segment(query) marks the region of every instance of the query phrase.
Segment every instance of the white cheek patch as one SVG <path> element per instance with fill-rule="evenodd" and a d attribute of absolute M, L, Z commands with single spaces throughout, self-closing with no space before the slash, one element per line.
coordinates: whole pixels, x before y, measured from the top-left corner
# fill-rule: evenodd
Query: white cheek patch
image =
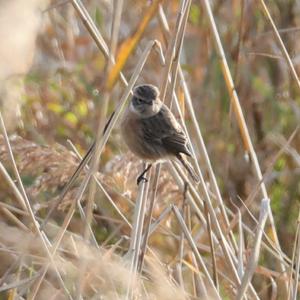
<path fill-rule="evenodd" d="M 156 113 L 158 113 L 160 110 L 162 106 L 162 103 L 161 102 L 157 102 L 153 104 L 153 111 Z"/>

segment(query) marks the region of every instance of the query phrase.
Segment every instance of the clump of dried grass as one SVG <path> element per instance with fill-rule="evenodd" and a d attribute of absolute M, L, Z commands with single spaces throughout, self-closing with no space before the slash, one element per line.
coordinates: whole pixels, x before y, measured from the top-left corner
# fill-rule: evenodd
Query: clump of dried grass
<path fill-rule="evenodd" d="M 32 199 L 36 199 L 41 195 L 46 192 L 53 195 L 56 192 L 66 183 L 74 171 L 78 161 L 72 152 L 67 150 L 65 147 L 57 144 L 52 147 L 48 146 L 42 146 L 24 139 L 19 136 L 15 136 L 10 139 L 12 150 L 16 158 L 18 168 L 22 176 L 29 182 L 27 185 L 27 191 Z M 0 136 L 0 158 L 7 168 L 10 168 L 9 162 L 9 158 L 4 141 L 3 136 Z M 47 205 L 47 202 L 39 204 Z M 46 200 L 50 200 L 46 196 Z"/>
<path fill-rule="evenodd" d="M 57 199 L 61 190 L 71 177 L 79 163 L 79 160 L 73 152 L 61 145 L 55 144 L 51 146 L 39 145 L 18 136 L 13 136 L 10 140 L 11 147 L 16 159 L 18 169 L 26 183 L 26 191 L 33 203 L 36 211 L 46 209 L 54 203 Z M 136 159 L 132 154 L 128 153 L 122 155 L 116 156 L 107 163 L 102 169 L 102 171 L 97 173 L 97 177 L 105 189 L 107 193 L 124 214 L 130 219 L 137 194 L 136 178 L 141 168 L 141 161 Z M 155 218 L 159 216 L 163 207 L 172 203 L 180 203 L 183 197 L 178 187 L 171 178 L 167 170 L 163 167 L 157 191 L 157 200 L 154 209 L 153 215 Z M 99 217 L 109 228 L 116 228 L 110 221 L 120 222 L 119 216 L 113 209 L 99 188 L 99 195 L 96 199 L 95 216 L 98 221 Z M 75 198 L 79 188 L 79 184 L 82 180 L 87 171 L 85 169 L 79 177 L 77 181 L 68 192 L 58 207 L 58 211 L 66 211 Z M 0 135 L 0 159 L 8 169 L 10 168 L 9 159 L 6 149 L 3 136 Z M 5 200 L 11 193 L 4 186 L 2 190 L 2 194 Z M 175 245 L 171 240 L 163 246 L 171 249 Z M 124 233 L 129 234 L 129 230 L 125 228 L 119 233 Z M 62 215 L 53 214 L 53 221 Z M 84 206 L 87 195 L 83 195 L 82 201 Z M 74 222 L 73 229 L 81 227 Z M 168 218 L 163 222 L 168 224 Z"/>
<path fill-rule="evenodd" d="M 37 199 L 44 193 L 50 193 L 46 200 L 51 201 L 56 200 L 55 196 L 68 181 L 73 174 L 79 163 L 79 160 L 74 153 L 58 143 L 50 146 L 37 144 L 16 135 L 10 138 L 12 150 L 16 158 L 18 168 L 22 176 L 29 181 L 27 188 L 27 192 L 33 199 Z M 98 178 L 108 190 L 112 197 L 122 196 L 134 199 L 136 196 L 136 178 L 141 168 L 141 161 L 136 159 L 133 154 L 127 153 L 112 158 L 97 175 Z M 163 169 L 158 187 L 158 195 L 166 204 L 171 200 L 180 198 L 181 194 L 178 188 L 170 178 L 168 171 Z M 0 159 L 8 169 L 9 167 L 9 158 L 4 141 L 3 135 L 0 135 Z M 73 198 L 79 186 L 75 185 L 66 196 L 62 204 L 60 205 L 61 209 L 65 209 Z M 83 174 L 82 173 L 78 180 L 80 183 Z M 43 206 L 48 205 L 47 203 L 39 203 Z M 116 202 L 120 202 L 117 198 Z"/>
<path fill-rule="evenodd" d="M 84 243 L 76 235 L 72 235 L 64 239 L 58 252 L 55 257 L 55 262 L 67 285 L 70 286 L 75 286 L 81 263 L 83 260 L 86 266 L 84 274 L 81 274 L 82 294 L 86 298 L 121 299 L 125 299 L 128 288 L 131 284 L 137 294 L 142 299 L 164 299 L 183 300 L 188 298 L 185 292 L 172 281 L 155 259 L 148 257 L 145 269 L 145 276 L 137 276 L 133 279 L 128 267 L 129 262 L 125 259 L 114 253 L 113 249 L 107 249 L 103 248 L 97 249 Z M 12 271 L 9 277 L 5 275 L 8 266 L 4 264 L 1 265 L 0 274 L 2 284 L 9 283 L 14 280 L 23 280 L 30 277 L 30 270 L 33 271 L 32 275 L 36 275 L 32 268 L 42 267 L 47 262 L 47 258 L 43 252 L 41 242 L 31 233 L 25 232 L 17 228 L 0 222 L 0 241 L 2 248 L 1 260 L 2 259 L 12 263 L 16 261 L 18 256 L 22 253 L 22 270 L 17 279 L 17 274 Z M 60 291 L 50 267 L 49 274 L 45 279 L 36 299 L 43 299 L 49 295 L 57 295 L 57 299 L 65 299 L 65 296 Z M 18 297 L 26 296 L 28 284 L 24 284 L 19 289 Z"/>

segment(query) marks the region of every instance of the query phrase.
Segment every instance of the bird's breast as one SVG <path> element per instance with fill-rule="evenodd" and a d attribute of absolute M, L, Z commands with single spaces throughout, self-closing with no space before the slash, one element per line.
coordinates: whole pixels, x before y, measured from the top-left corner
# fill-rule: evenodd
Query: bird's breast
<path fill-rule="evenodd" d="M 130 150 L 136 155 L 145 160 L 156 160 L 161 158 L 161 156 L 155 148 L 154 145 L 149 144 L 144 138 L 143 125 L 140 118 L 139 118 L 134 114 L 128 110 L 127 110 L 121 124 L 121 132 L 124 140 Z"/>

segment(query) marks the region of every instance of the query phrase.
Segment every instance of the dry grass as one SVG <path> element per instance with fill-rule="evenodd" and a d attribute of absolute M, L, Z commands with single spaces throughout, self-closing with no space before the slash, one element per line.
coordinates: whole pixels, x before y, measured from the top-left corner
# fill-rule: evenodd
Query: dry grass
<path fill-rule="evenodd" d="M 296 218 L 290 220 L 293 230 L 283 232 L 279 224 L 285 224 L 278 216 L 278 188 L 284 189 L 289 205 L 296 211 L 297 207 L 290 204 L 299 194 L 295 177 L 299 176 L 298 129 L 295 125 L 299 121 L 297 65 L 290 56 L 271 15 L 277 10 L 270 11 L 262 0 L 262 6 L 251 3 L 216 4 L 212 9 L 210 1 L 151 1 L 147 3 L 118 0 L 106 2 L 71 0 L 68 4 L 53 1 L 43 13 L 37 0 L 26 7 L 26 12 L 34 15 L 27 46 L 31 48 L 38 32 L 38 20 L 46 20 L 42 28 L 45 35 L 39 35 L 35 62 L 29 76 L 25 78 L 23 121 L 11 131 L 15 133 L 8 139 L 6 131 L 14 123 L 7 113 L 4 125 L 1 118 L 0 153 L 0 214 L 0 291 L 5 299 L 293 299 L 297 299 L 299 265 L 299 225 L 295 231 Z M 180 167 L 172 161 L 157 165 L 148 176 L 148 181 L 137 186 L 135 182 L 143 163 L 126 151 L 118 134 L 118 122 L 136 82 L 150 82 L 159 85 L 164 102 L 171 106 L 186 132 L 192 146 L 192 162 L 200 178 L 200 184 L 195 186 Z M 267 110 L 257 110 L 260 101 L 271 96 L 265 81 L 275 80 L 264 65 L 254 68 L 244 52 L 261 36 L 250 37 L 253 11 L 258 15 L 258 28 L 269 22 L 277 40 L 265 39 L 275 49 L 280 49 L 286 62 L 280 57 L 280 76 L 291 85 L 288 90 L 296 98 L 287 100 L 294 115 L 288 131 L 281 131 L 276 137 L 261 124 L 269 122 Z M 8 75 L 29 71 L 27 49 L 24 57 L 16 52 L 16 69 Z M 213 96 L 227 99 L 226 92 L 233 112 L 225 113 L 212 102 Z M 229 31 L 217 23 L 219 19 L 233 20 L 237 25 L 228 24 Z M 247 102 L 252 97 L 258 99 L 251 108 L 253 119 L 249 117 Z M 79 156 L 93 139 L 94 145 L 85 157 Z M 229 50 L 230 40 L 238 40 L 232 55 Z M 281 244 L 285 234 L 289 234 L 289 245 Z M 294 87 L 289 81 L 288 72 L 293 75 Z M 66 149 L 66 137 L 74 141 Z M 252 74 L 252 82 L 247 81 L 245 73 Z M 12 39 L 19 47 L 20 41 L 12 34 Z M 47 58 L 48 64 L 41 64 L 40 57 Z M 274 184 L 283 177 L 283 185 Z M 217 53 L 216 59 L 206 50 Z M 257 47 L 260 54 L 267 50 Z M 198 40 L 207 44 L 199 47 Z M 204 70 L 207 63 L 212 68 Z M 4 96 L 2 105 L 8 103 Z"/>

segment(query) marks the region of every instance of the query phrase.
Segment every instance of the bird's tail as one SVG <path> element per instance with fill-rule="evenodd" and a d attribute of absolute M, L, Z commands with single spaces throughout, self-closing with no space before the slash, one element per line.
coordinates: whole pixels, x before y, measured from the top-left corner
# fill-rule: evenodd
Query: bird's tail
<path fill-rule="evenodd" d="M 195 183 L 199 183 L 200 182 L 200 178 L 199 177 L 196 173 L 194 169 L 188 160 L 185 158 L 180 154 L 178 154 L 177 157 L 178 159 L 184 167 L 188 172 L 191 177 L 195 182 Z"/>

